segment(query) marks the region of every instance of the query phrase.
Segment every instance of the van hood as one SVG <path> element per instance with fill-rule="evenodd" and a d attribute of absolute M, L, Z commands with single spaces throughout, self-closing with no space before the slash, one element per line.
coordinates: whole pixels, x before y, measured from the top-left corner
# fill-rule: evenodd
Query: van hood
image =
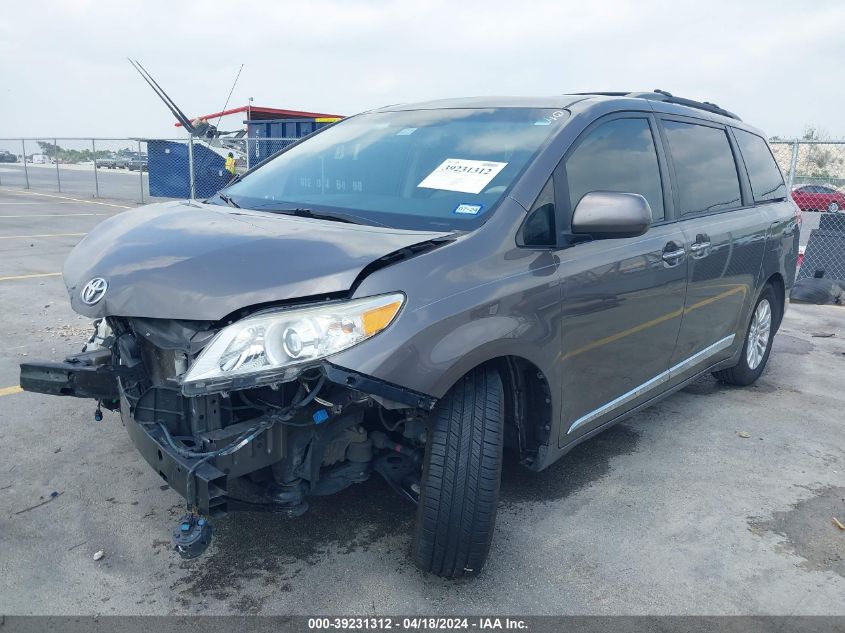
<path fill-rule="evenodd" d="M 63 274 L 74 311 L 89 317 L 118 316 L 215 321 L 237 310 L 259 304 L 348 291 L 362 270 L 377 259 L 419 243 L 447 237 L 451 234 L 357 225 L 192 202 L 168 202 L 126 211 L 101 223 L 74 248 L 66 261 Z"/>

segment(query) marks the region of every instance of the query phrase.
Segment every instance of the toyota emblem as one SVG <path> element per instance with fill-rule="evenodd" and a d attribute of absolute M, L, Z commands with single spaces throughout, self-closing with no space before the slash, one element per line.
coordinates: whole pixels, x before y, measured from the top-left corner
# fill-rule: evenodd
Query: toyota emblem
<path fill-rule="evenodd" d="M 106 280 L 102 278 L 93 278 L 84 286 L 80 294 L 82 302 L 88 305 L 93 305 L 99 302 L 104 296 L 108 287 L 108 284 Z"/>

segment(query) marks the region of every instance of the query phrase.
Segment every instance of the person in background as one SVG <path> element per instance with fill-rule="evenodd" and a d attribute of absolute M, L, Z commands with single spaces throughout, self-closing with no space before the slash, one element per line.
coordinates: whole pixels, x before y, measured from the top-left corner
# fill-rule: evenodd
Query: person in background
<path fill-rule="evenodd" d="M 236 172 L 236 160 L 232 152 L 229 152 L 225 161 L 225 169 L 230 172 L 233 177 L 235 176 Z"/>

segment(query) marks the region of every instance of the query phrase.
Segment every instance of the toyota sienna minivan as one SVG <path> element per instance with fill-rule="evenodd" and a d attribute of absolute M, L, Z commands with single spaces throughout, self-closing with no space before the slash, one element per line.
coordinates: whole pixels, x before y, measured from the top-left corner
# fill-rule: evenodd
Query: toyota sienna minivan
<path fill-rule="evenodd" d="M 172 531 L 173 546 L 184 558 L 197 556 L 210 544 L 213 519 L 233 510 L 261 510 L 299 516 L 313 495 L 331 495 L 377 474 L 417 508 L 411 556 L 422 569 L 449 578 L 477 574 L 485 562 L 494 532 L 503 452 L 508 449 L 527 469 L 542 471 L 578 444 L 707 373 L 733 385 L 751 385 L 763 372 L 792 287 L 798 250 L 798 214 L 763 134 L 721 108 L 656 91 L 511 98 L 468 98 L 386 107 L 347 118 L 293 144 L 241 176 L 208 200 L 157 203 L 108 218 L 78 244 L 67 259 L 63 275 L 74 311 L 94 320 L 94 332 L 83 352 L 60 363 L 36 362 L 21 365 L 21 385 L 28 391 L 95 399 L 98 418 L 102 407 L 118 412 L 129 437 L 158 476 L 187 499 L 187 513 Z"/>

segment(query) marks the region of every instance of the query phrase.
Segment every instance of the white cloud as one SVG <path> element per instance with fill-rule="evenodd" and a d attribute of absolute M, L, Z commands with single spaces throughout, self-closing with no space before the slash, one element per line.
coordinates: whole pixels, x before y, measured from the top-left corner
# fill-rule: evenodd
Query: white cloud
<path fill-rule="evenodd" d="M 246 64 L 230 105 L 242 105 L 253 95 L 256 104 L 348 114 L 385 104 L 450 96 L 493 94 L 548 94 L 599 89 L 646 90 L 658 87 L 692 98 L 715 101 L 771 134 L 794 135 L 811 122 L 845 138 L 845 119 L 841 115 L 845 92 L 841 72 L 845 51 L 845 8 L 840 1 L 816 1 L 809 10 L 797 2 L 715 0 L 703 3 L 641 1 L 513 2 L 498 1 L 354 2 L 327 0 L 317 3 L 258 1 L 243 3 L 211 1 L 167 2 L 160 0 L 130 3 L 95 0 L 33 1 L 6 5 L 0 20 L 0 136 L 61 135 L 149 136 L 175 134 L 170 114 L 126 61 L 126 56 L 138 57 L 189 116 L 220 110 L 240 64 Z"/>

